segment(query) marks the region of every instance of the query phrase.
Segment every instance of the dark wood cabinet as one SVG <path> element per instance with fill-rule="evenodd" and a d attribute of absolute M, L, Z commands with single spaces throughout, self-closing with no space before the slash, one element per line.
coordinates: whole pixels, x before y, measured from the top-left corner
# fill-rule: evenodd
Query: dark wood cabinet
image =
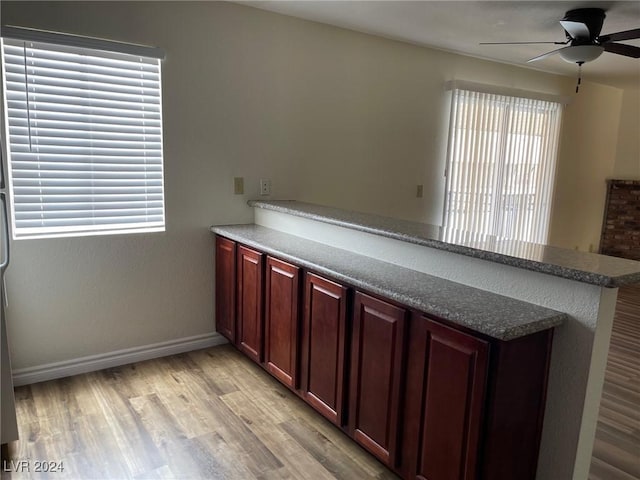
<path fill-rule="evenodd" d="M 496 341 L 491 344 L 489 375 L 487 387 L 487 396 L 483 413 L 484 424 L 483 443 L 481 458 L 480 479 L 507 480 L 516 478 L 520 480 L 535 480 L 545 407 L 549 366 L 553 335 L 553 328 L 508 341 Z"/>
<path fill-rule="evenodd" d="M 472 480 L 478 478 L 478 459 L 488 371 L 489 345 L 486 341 L 448 327 L 425 317 L 416 317 L 412 337 L 414 351 L 410 353 L 416 361 L 423 364 L 412 370 L 414 377 L 407 380 L 416 388 L 410 401 L 417 401 L 418 405 L 408 409 L 408 414 L 419 420 L 413 439 L 409 439 L 410 449 L 413 453 L 410 463 L 410 477 L 423 480 Z"/>
<path fill-rule="evenodd" d="M 263 331 L 264 327 L 263 316 L 263 273 L 264 255 L 256 251 L 243 246 L 237 246 L 237 269 L 236 273 L 237 283 L 237 347 L 256 362 L 261 362 L 263 355 Z"/>
<path fill-rule="evenodd" d="M 300 279 L 299 268 L 290 264 L 271 257 L 267 257 L 266 268 L 265 321 L 265 362 L 267 370 L 282 382 L 293 388 L 297 388 L 297 376 L 299 320 L 299 289 Z"/>
<path fill-rule="evenodd" d="M 345 360 L 346 356 L 347 288 L 343 286 L 308 272 L 305 277 L 305 307 L 302 333 L 301 384 L 302 395 L 310 405 L 335 424 L 341 426 L 343 422 L 344 404 Z"/>
<path fill-rule="evenodd" d="M 216 237 L 216 328 L 250 358 L 259 364 L 314 408 L 405 479 L 428 480 L 535 480 L 544 411 L 553 328 L 507 341 L 498 340 L 354 289 L 221 237 Z"/>
<path fill-rule="evenodd" d="M 367 295 L 357 292 L 355 296 L 351 348 L 351 375 L 350 386 L 349 431 L 355 440 L 385 463 L 391 466 L 396 464 L 400 423 L 400 402 L 404 371 L 406 310 Z"/>
<path fill-rule="evenodd" d="M 216 330 L 227 338 L 232 343 L 236 343 L 236 331 L 235 290 L 236 286 L 235 281 L 235 267 L 236 243 L 225 238 L 216 236 L 215 261 L 215 279 L 216 283 L 215 296 Z"/>

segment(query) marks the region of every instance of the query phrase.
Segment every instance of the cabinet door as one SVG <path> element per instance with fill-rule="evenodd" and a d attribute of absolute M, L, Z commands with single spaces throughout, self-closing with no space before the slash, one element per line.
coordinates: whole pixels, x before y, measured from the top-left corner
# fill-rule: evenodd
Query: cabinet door
<path fill-rule="evenodd" d="M 263 346 L 263 266 L 263 254 L 242 246 L 237 247 L 237 308 L 238 336 L 237 343 L 239 348 L 252 359 L 257 362 L 262 362 Z"/>
<path fill-rule="evenodd" d="M 236 343 L 236 329 L 235 290 L 236 286 L 235 277 L 235 267 L 236 243 L 225 238 L 217 236 L 216 239 L 215 262 L 215 277 L 216 289 L 215 293 L 216 307 L 216 330 L 223 335 L 232 343 Z"/>
<path fill-rule="evenodd" d="M 341 426 L 343 420 L 345 353 L 346 344 L 345 340 L 347 300 L 347 288 L 307 272 L 305 283 L 305 312 L 303 325 L 302 342 L 303 349 L 301 365 L 302 369 L 301 389 L 305 400 L 324 416 L 335 424 Z"/>
<path fill-rule="evenodd" d="M 424 334 L 422 341 L 426 362 L 422 376 L 422 407 L 419 437 L 415 443 L 418 447 L 414 465 L 415 478 L 430 480 L 472 480 L 477 478 L 479 438 L 484 401 L 488 362 L 489 346 L 487 342 L 425 318 L 416 318 L 421 323 Z"/>
<path fill-rule="evenodd" d="M 299 286 L 299 268 L 268 256 L 266 268 L 265 328 L 265 361 L 267 370 L 282 382 L 289 386 L 296 388 L 297 384 L 298 320 Z"/>
<path fill-rule="evenodd" d="M 350 433 L 356 441 L 388 465 L 395 466 L 398 443 L 398 433 L 401 389 L 403 384 L 405 347 L 405 333 L 406 311 L 388 303 L 357 292 L 354 305 L 354 318 L 351 357 L 351 368 L 349 426 Z"/>

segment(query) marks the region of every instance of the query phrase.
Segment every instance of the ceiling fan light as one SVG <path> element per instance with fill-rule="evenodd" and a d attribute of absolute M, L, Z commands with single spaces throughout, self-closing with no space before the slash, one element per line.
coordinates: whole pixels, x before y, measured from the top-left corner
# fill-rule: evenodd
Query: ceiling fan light
<path fill-rule="evenodd" d="M 597 45 L 579 45 L 565 48 L 560 50 L 559 53 L 562 59 L 570 63 L 585 63 L 597 59 L 604 51 L 604 47 Z"/>

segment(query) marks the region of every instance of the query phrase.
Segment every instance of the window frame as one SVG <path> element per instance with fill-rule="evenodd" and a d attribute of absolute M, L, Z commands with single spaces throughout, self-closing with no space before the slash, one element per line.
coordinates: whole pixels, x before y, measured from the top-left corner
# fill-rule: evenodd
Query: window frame
<path fill-rule="evenodd" d="M 14 240 L 48 238 L 112 235 L 120 234 L 162 232 L 166 230 L 165 171 L 164 158 L 162 83 L 162 62 L 165 53 L 158 48 L 94 38 L 16 27 L 2 26 L 0 45 L 2 56 L 2 127 L 5 137 L 2 147 L 4 158 L 6 162 L 3 166 L 5 187 L 10 197 L 10 214 L 12 236 Z M 5 54 L 5 38 L 11 43 L 18 41 L 29 43 L 44 44 L 58 49 L 62 52 L 74 50 L 81 54 L 93 52 L 96 58 L 121 58 L 132 60 L 136 57 L 144 57 L 149 64 L 155 64 L 157 69 L 157 94 L 157 104 L 158 112 L 156 141 L 159 158 L 155 165 L 155 188 L 159 190 L 159 200 L 141 200 L 143 206 L 139 210 L 150 212 L 149 205 L 154 204 L 153 210 L 160 219 L 150 223 L 146 220 L 134 222 L 129 214 L 128 222 L 126 212 L 133 207 L 114 208 L 114 212 L 120 211 L 122 215 L 105 213 L 107 208 L 103 204 L 102 221 L 99 215 L 93 217 L 82 212 L 75 221 L 93 222 L 93 224 L 46 226 L 43 219 L 42 226 L 30 228 L 16 226 L 16 218 L 15 184 L 13 164 L 12 138 L 10 131 L 12 125 L 9 117 L 7 81 Z M 92 150 L 91 154 L 86 154 L 87 160 L 80 161 L 85 167 L 76 166 L 80 178 L 99 164 L 100 155 L 94 155 L 92 145 L 84 148 Z M 94 210 L 97 205 L 94 193 L 89 193 L 85 195 L 92 200 L 78 200 L 82 207 L 73 207 L 81 211 Z M 109 165 L 103 173 L 108 185 L 112 174 L 116 178 L 127 178 L 125 171 Z M 132 149 L 147 135 L 136 131 L 136 137 L 131 139 Z M 125 181 L 114 180 L 112 190 L 123 188 L 126 193 Z M 120 117 L 116 117 L 113 137 L 120 135 Z M 82 136 L 77 136 L 79 142 L 92 142 L 92 133 Z M 137 172 L 141 178 L 146 178 L 148 167 L 143 165 Z M 82 177 L 77 183 L 88 184 L 92 181 Z M 60 135 L 63 142 L 71 143 L 66 135 Z M 76 135 L 84 129 L 68 129 Z M 92 132 L 91 123 L 87 123 L 86 132 Z M 98 90 L 103 94 L 111 92 L 108 88 Z M 129 201 L 126 195 L 119 203 L 125 204 Z M 131 156 L 125 153 L 122 158 L 126 161 Z M 112 221 L 105 221 L 104 217 L 113 217 Z M 87 103 L 94 99 L 88 94 Z M 47 201 L 40 201 L 43 206 L 47 206 Z M 30 137 L 31 123 L 31 119 L 28 124 Z M 86 90 L 77 90 L 86 95 Z M 49 164 L 54 164 L 56 160 L 50 160 Z M 144 99 L 140 105 L 147 105 Z M 112 143 L 123 142 L 118 139 Z M 25 84 L 28 79 L 25 73 Z M 80 107 L 86 104 L 79 102 Z M 146 127 L 141 127 L 144 133 Z M 139 165 L 146 164 L 146 160 Z M 113 195 L 122 195 L 118 192 Z M 132 195 L 130 190 L 127 195 Z M 110 198 L 109 202 L 114 203 Z"/>
<path fill-rule="evenodd" d="M 447 241 L 458 242 L 494 242 L 498 240 L 510 240 L 545 244 L 548 238 L 562 122 L 562 109 L 570 100 L 566 97 L 478 84 L 462 81 L 452 81 L 446 83 L 446 90 L 450 91 L 449 128 L 445 164 L 445 179 L 442 220 L 443 234 Z M 454 171 L 456 161 L 455 157 L 473 150 L 481 142 L 486 151 L 475 156 L 499 156 L 500 167 L 493 167 L 498 175 L 486 177 L 486 171 L 481 172 L 483 176 L 479 181 L 475 177 L 472 187 L 459 190 L 457 195 L 479 195 L 483 192 L 476 189 L 478 184 L 484 181 L 493 185 L 492 190 L 484 195 L 505 197 L 509 195 L 504 189 L 514 185 L 503 181 L 507 169 L 513 168 L 516 162 L 511 163 L 504 158 L 507 148 L 504 144 L 500 147 L 502 151 L 497 154 L 486 144 L 491 144 L 490 129 L 472 118 L 466 129 L 471 131 L 470 139 L 465 140 L 469 143 L 462 149 L 455 143 L 459 140 L 457 108 L 469 108 L 456 105 L 456 92 L 463 92 L 468 102 L 472 98 L 488 102 L 505 102 L 505 109 L 519 109 L 528 104 L 528 116 L 535 116 L 536 108 L 545 107 L 556 117 L 544 120 L 555 128 L 542 143 L 549 152 L 546 159 L 550 164 L 543 167 L 549 169 L 545 178 L 550 178 L 551 184 L 544 187 L 544 191 L 537 190 L 533 193 L 538 197 L 545 196 L 541 203 L 545 206 L 544 225 L 544 233 L 536 236 L 522 236 L 532 230 L 529 222 L 524 222 L 530 226 L 520 227 L 516 239 L 511 235 L 505 235 L 504 230 L 508 222 L 497 220 L 507 214 L 506 202 L 501 209 L 489 208 L 491 218 L 483 218 L 494 226 L 487 228 L 480 228 L 478 224 L 482 219 L 482 215 L 470 208 L 466 208 L 466 215 L 473 216 L 473 220 L 453 221 L 452 195 L 456 193 L 452 187 L 452 182 L 461 180 L 453 177 L 461 174 Z M 509 144 L 509 138 L 519 134 L 507 118 L 505 126 L 501 126 L 491 133 L 503 137 L 501 141 Z M 463 172 L 465 183 L 470 175 L 472 178 L 487 160 L 481 160 Z M 523 130 L 520 134 L 531 137 L 528 141 L 533 141 L 534 134 Z M 469 121 L 470 115 L 465 111 L 465 119 Z M 488 103 L 483 108 L 491 108 Z M 497 118 L 490 117 L 492 122 Z M 479 143 L 477 136 L 482 137 Z M 540 178 L 536 185 L 540 186 Z"/>

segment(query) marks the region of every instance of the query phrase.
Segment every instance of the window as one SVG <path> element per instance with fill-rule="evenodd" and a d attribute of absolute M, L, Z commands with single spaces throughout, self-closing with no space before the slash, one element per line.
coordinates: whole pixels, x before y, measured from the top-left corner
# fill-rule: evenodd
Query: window
<path fill-rule="evenodd" d="M 5 125 L 6 129 L 10 194 L 14 238 L 27 238 L 137 232 L 164 231 L 163 154 L 160 56 L 154 48 L 4 26 L 2 43 Z"/>
<path fill-rule="evenodd" d="M 453 88 L 446 176 L 446 191 L 443 226 L 448 241 L 487 240 L 491 238 L 518 240 L 545 244 L 547 239 L 557 151 L 562 104 L 554 101 L 518 97 Z"/>

